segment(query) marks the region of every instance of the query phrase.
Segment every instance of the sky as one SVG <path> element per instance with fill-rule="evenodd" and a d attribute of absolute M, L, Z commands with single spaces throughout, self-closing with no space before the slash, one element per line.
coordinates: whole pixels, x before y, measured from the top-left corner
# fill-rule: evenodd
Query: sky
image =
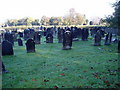
<path fill-rule="evenodd" d="M 115 0 L 1 0 L 0 3 L 0 23 L 4 22 L 9 19 L 18 19 L 26 17 L 32 17 L 38 19 L 39 19 L 44 15 L 49 17 L 56 16 L 65 16 L 68 12 L 70 8 L 74 8 L 76 12 L 83 14 L 85 14 L 87 19 L 89 19 L 89 20 L 93 17 L 98 17 L 103 18 L 108 15 L 112 15 L 113 11 L 114 13 L 114 8 L 112 6 L 113 3 L 117 1 Z"/>

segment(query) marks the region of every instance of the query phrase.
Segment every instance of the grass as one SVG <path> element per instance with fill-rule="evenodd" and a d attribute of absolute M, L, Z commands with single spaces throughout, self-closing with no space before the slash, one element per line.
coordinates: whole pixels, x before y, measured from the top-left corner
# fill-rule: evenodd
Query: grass
<path fill-rule="evenodd" d="M 11 71 L 10 72 L 10 73 L 3 74 L 2 78 L 2 87 L 5 88 L 58 88 L 108 88 L 116 88 L 120 87 L 119 84 L 120 86 L 118 79 L 118 68 L 120 69 L 120 67 L 118 67 L 118 58 L 117 48 L 117 44 L 113 44 L 109 46 L 104 46 L 102 41 L 102 46 L 93 46 L 94 41 L 89 39 L 88 41 L 83 41 L 73 42 L 73 48 L 70 50 L 62 50 L 62 44 L 58 43 L 57 44 L 57 39 L 55 39 L 53 44 L 49 44 L 44 42 L 45 38 L 43 36 L 42 43 L 43 44 L 37 45 L 36 46 L 36 53 L 26 53 L 25 43 L 24 46 L 18 46 L 16 41 L 14 48 L 14 55 L 12 56 L 4 56 L 2 57 L 3 61 L 6 66 L 7 70 Z M 24 43 L 26 42 L 25 40 Z"/>

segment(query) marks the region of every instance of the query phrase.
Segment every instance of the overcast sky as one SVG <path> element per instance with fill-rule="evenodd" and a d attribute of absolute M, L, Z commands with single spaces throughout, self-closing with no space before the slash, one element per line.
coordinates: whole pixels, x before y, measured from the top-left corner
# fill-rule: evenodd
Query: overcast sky
<path fill-rule="evenodd" d="M 0 23 L 6 21 L 8 19 L 17 19 L 27 17 L 32 17 L 38 19 L 39 19 L 44 15 L 49 17 L 54 16 L 63 16 L 68 12 L 70 8 L 75 8 L 76 12 L 87 15 L 86 16 L 88 20 L 89 19 L 92 17 L 96 16 L 102 18 L 106 16 L 104 15 L 109 15 L 113 13 L 114 9 L 112 8 L 112 4 L 117 1 L 115 0 L 1 0 L 0 3 Z"/>

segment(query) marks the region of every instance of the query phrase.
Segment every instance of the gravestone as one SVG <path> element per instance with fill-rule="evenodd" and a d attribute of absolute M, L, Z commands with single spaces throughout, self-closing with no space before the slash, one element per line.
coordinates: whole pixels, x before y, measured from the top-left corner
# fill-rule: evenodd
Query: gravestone
<path fill-rule="evenodd" d="M 23 37 L 23 33 L 21 32 L 18 33 L 19 37 L 23 38 L 21 37 Z"/>
<path fill-rule="evenodd" d="M 26 47 L 27 53 L 34 52 L 35 52 L 35 44 L 34 40 L 30 39 L 28 39 L 26 43 Z"/>
<path fill-rule="evenodd" d="M 48 33 L 46 37 L 46 43 L 53 43 L 53 37 L 52 33 Z"/>
<path fill-rule="evenodd" d="M 120 53 L 120 39 L 118 42 L 118 53 Z"/>
<path fill-rule="evenodd" d="M 13 36 L 13 40 L 16 41 L 17 41 L 18 34 L 17 31 L 12 31 L 11 33 Z"/>
<path fill-rule="evenodd" d="M 79 41 L 78 34 L 79 36 L 78 29 L 77 27 L 71 27 L 72 34 L 72 38 L 73 40 L 71 41 Z"/>
<path fill-rule="evenodd" d="M 23 46 L 23 41 L 20 39 L 18 39 L 18 46 Z"/>
<path fill-rule="evenodd" d="M 29 38 L 33 39 L 34 37 L 35 30 L 33 28 L 29 28 L 29 34 L 28 32 Z"/>
<path fill-rule="evenodd" d="M 82 32 L 81 28 L 78 28 L 78 37 L 79 39 L 82 35 L 82 33 L 81 30 Z"/>
<path fill-rule="evenodd" d="M 13 47 L 12 43 L 7 40 L 4 40 L 2 43 L 2 54 L 3 56 L 8 55 L 14 55 Z"/>
<path fill-rule="evenodd" d="M 101 36 L 100 31 L 97 31 L 96 35 L 95 36 L 95 41 L 94 39 L 95 43 L 94 41 L 94 46 L 100 46 L 101 44 Z"/>
<path fill-rule="evenodd" d="M 5 40 L 7 40 L 13 44 L 11 45 L 14 45 L 13 34 L 9 33 L 11 32 L 6 32 L 4 35 Z"/>
<path fill-rule="evenodd" d="M 67 50 L 71 49 L 72 45 L 72 33 L 68 30 L 64 32 L 63 37 L 63 48 L 61 49 L 66 50 Z"/>
<path fill-rule="evenodd" d="M 24 40 L 30 39 L 29 38 L 29 33 L 30 33 L 29 29 L 25 29 L 24 32 Z"/>
<path fill-rule="evenodd" d="M 41 38 L 40 32 L 35 32 L 34 34 L 34 38 L 35 44 L 40 44 Z"/>
<path fill-rule="evenodd" d="M 58 43 L 62 43 L 63 41 L 63 39 L 64 29 L 59 29 L 58 32 Z"/>
<path fill-rule="evenodd" d="M 112 33 L 108 33 L 105 38 L 105 45 L 110 45 L 112 40 Z"/>
<path fill-rule="evenodd" d="M 83 41 L 87 41 L 88 39 L 89 33 L 87 28 L 83 28 L 82 31 L 82 39 Z"/>

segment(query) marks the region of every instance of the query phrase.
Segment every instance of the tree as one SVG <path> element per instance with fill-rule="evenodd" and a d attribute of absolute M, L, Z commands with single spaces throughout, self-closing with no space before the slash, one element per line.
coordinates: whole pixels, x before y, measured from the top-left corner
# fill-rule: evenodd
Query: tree
<path fill-rule="evenodd" d="M 17 24 L 17 19 L 13 19 L 9 20 L 5 23 L 8 24 L 10 26 L 16 26 Z"/>
<path fill-rule="evenodd" d="M 32 21 L 32 25 L 40 25 L 39 20 L 40 19 L 34 19 L 36 20 Z"/>
<path fill-rule="evenodd" d="M 49 20 L 49 24 L 52 25 L 62 25 L 63 23 L 63 18 L 61 17 L 51 17 Z"/>
<path fill-rule="evenodd" d="M 51 18 L 44 16 L 42 16 L 41 21 L 40 21 L 42 25 L 49 25 L 49 19 Z"/>
<path fill-rule="evenodd" d="M 64 24 L 71 25 L 79 25 L 86 24 L 86 16 L 76 12 L 74 8 L 71 8 L 69 11 L 68 16 L 67 14 L 64 18 Z"/>
<path fill-rule="evenodd" d="M 86 16 L 84 15 L 82 15 L 78 13 L 76 13 L 76 19 L 75 17 L 76 21 L 76 25 L 81 25 L 86 24 Z"/>
<path fill-rule="evenodd" d="M 100 23 L 101 18 L 97 17 L 92 17 L 91 20 L 92 21 L 94 25 L 99 25 Z"/>
<path fill-rule="evenodd" d="M 113 5 L 113 6 L 115 10 L 113 14 L 114 15 L 110 15 L 106 17 L 105 21 L 112 27 L 116 28 L 120 28 L 120 1 L 116 1 Z"/>

